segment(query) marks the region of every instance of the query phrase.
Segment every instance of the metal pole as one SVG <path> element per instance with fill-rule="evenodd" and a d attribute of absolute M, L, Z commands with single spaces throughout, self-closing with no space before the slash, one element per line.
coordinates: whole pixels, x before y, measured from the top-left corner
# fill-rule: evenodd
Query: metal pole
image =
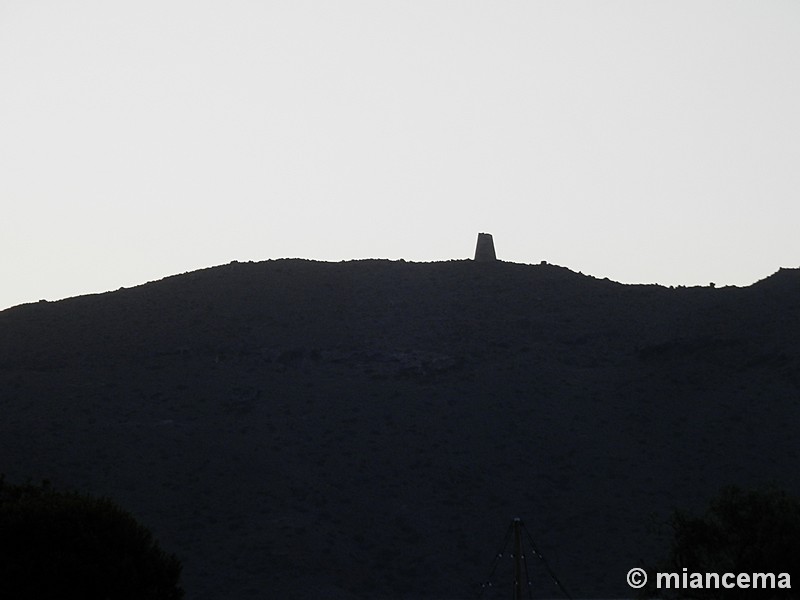
<path fill-rule="evenodd" d="M 521 522 L 521 518 L 515 518 L 513 522 L 514 530 L 514 551 L 515 567 L 514 600 L 522 600 L 523 596 L 522 577 L 523 573 L 522 564 Z"/>

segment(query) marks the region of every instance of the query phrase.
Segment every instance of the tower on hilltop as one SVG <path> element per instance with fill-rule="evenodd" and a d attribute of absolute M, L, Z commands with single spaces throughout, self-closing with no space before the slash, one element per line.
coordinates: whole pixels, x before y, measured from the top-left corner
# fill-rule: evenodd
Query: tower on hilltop
<path fill-rule="evenodd" d="M 478 235 L 474 260 L 477 262 L 493 262 L 497 260 L 493 241 L 492 235 L 488 233 L 479 233 Z"/>

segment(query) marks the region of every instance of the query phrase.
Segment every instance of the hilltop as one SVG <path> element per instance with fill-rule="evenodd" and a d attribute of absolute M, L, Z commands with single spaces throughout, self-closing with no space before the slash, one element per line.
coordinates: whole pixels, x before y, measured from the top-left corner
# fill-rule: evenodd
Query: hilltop
<path fill-rule="evenodd" d="M 576 273 L 559 266 L 457 261 L 435 263 L 371 260 L 330 263 L 286 259 L 209 268 L 110 293 L 23 305 L 0 312 L 0 469 L 10 481 L 46 478 L 58 485 L 112 497 L 154 531 L 164 548 L 182 557 L 187 597 L 200 599 L 284 597 L 369 598 L 476 598 L 511 517 L 522 517 L 555 571 L 575 597 L 622 597 L 630 593 L 623 580 L 628 569 L 666 553 L 668 532 L 660 525 L 673 507 L 700 508 L 725 484 L 756 485 L 771 482 L 799 494 L 800 269 L 785 269 L 747 288 L 668 288 L 656 285 L 625 285 Z M 534 582 L 541 597 L 557 596 L 546 576 L 534 569 Z"/>

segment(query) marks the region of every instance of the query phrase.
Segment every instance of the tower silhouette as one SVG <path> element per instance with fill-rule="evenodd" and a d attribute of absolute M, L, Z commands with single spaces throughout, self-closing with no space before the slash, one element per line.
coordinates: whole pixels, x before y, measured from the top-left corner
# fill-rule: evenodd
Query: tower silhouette
<path fill-rule="evenodd" d="M 477 262 L 493 262 L 497 260 L 493 241 L 492 235 L 488 233 L 479 233 L 478 235 L 474 260 Z"/>

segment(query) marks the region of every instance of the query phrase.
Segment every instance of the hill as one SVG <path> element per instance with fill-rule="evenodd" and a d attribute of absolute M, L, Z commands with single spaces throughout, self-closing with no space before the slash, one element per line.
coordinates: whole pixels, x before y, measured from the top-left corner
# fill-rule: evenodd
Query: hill
<path fill-rule="evenodd" d="M 747 288 L 669 288 L 599 280 L 558 266 L 462 262 L 414 263 L 371 260 L 334 263 L 276 260 L 209 268 L 110 293 L 19 306 L 0 312 L 0 469 L 10 481 L 48 479 L 55 485 L 112 497 L 155 533 L 163 547 L 183 559 L 186 598 L 477 598 L 511 517 L 523 518 L 546 558 L 574 597 L 603 598 L 628 596 L 627 569 L 666 553 L 666 532 L 660 525 L 673 507 L 699 508 L 725 484 L 754 485 L 770 482 L 800 494 L 798 420 L 800 409 L 800 270 L 787 268 Z M 539 597 L 558 596 L 545 574 L 531 570 Z"/>

